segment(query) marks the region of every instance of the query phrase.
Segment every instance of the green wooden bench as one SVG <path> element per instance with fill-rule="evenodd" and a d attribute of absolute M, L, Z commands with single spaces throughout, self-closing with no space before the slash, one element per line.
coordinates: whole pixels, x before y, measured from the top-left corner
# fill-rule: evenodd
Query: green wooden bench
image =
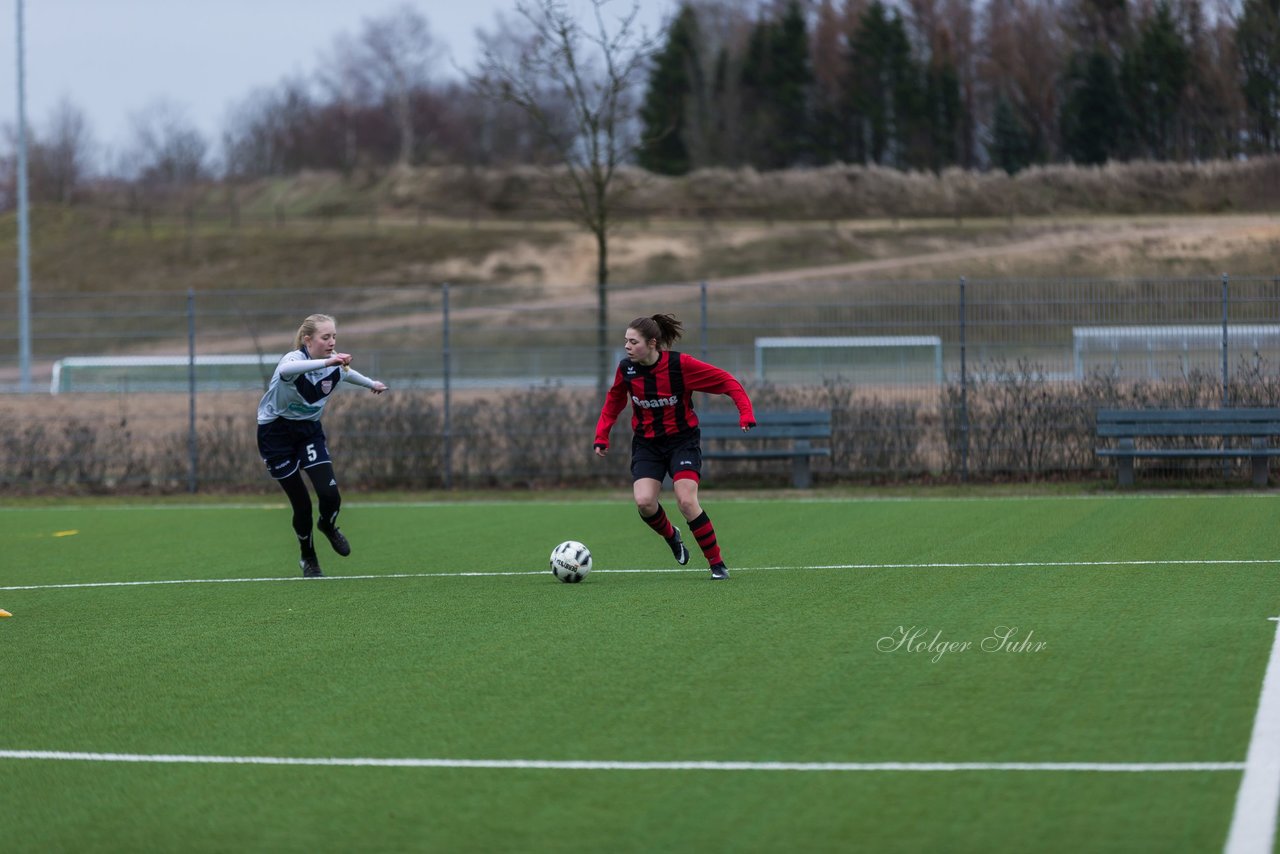
<path fill-rule="evenodd" d="M 1096 412 L 1097 438 L 1115 441 L 1115 445 L 1095 448 L 1099 457 L 1117 459 L 1119 485 L 1128 486 L 1134 484 L 1134 458 L 1216 458 L 1221 459 L 1250 458 L 1252 462 L 1252 481 L 1255 486 L 1266 486 L 1268 478 L 1268 459 L 1280 455 L 1280 448 L 1269 448 L 1269 437 L 1280 435 L 1280 408 L 1230 408 L 1226 409 L 1158 409 L 1136 410 L 1101 409 Z M 1222 438 L 1222 447 L 1180 447 L 1138 446 L 1138 440 L 1190 439 L 1207 437 Z M 1249 439 L 1249 446 L 1231 446 L 1232 440 Z"/>
<path fill-rule="evenodd" d="M 741 431 L 737 412 L 698 413 L 702 439 L 703 459 L 737 460 L 792 459 L 792 485 L 797 488 L 809 488 L 812 484 L 811 458 L 830 455 L 831 413 L 823 410 L 756 413 L 757 426 L 747 433 Z M 825 445 L 815 446 L 814 441 L 822 441 Z"/>

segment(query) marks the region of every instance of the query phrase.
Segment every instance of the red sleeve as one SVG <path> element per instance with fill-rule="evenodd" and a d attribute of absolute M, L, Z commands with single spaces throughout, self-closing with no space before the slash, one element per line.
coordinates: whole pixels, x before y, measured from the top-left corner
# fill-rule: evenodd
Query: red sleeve
<path fill-rule="evenodd" d="M 609 443 L 609 434 L 619 415 L 625 407 L 628 399 L 627 384 L 623 377 L 620 364 L 615 373 L 614 383 L 607 393 L 605 402 L 597 423 L 594 445 L 608 448 Z"/>
<path fill-rule="evenodd" d="M 739 412 L 740 420 L 740 427 L 754 426 L 755 420 L 751 402 L 740 382 L 729 372 L 682 353 L 680 362 L 687 390 L 728 395 L 733 400 Z"/>

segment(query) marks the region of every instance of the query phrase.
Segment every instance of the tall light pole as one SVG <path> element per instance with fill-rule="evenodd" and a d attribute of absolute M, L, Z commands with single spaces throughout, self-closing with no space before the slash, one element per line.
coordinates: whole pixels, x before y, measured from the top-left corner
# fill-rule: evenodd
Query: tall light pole
<path fill-rule="evenodd" d="M 25 118 L 24 7 L 23 0 L 16 0 L 17 20 L 16 34 L 17 44 L 18 155 L 17 175 L 18 209 L 18 303 L 19 337 L 20 392 L 31 392 L 30 270 L 26 116 Z"/>

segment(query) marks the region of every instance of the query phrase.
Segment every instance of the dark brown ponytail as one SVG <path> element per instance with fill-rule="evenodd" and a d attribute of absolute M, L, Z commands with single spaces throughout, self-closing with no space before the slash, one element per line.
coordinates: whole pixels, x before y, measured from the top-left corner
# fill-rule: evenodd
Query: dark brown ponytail
<path fill-rule="evenodd" d="M 682 337 L 683 329 L 683 324 L 673 314 L 656 314 L 651 316 L 634 319 L 627 328 L 633 329 L 646 341 L 656 338 L 660 349 L 667 349 Z"/>

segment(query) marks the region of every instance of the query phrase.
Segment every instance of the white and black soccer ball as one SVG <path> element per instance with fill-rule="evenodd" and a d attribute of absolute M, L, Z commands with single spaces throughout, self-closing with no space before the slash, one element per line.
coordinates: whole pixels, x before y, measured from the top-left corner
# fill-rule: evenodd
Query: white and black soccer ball
<path fill-rule="evenodd" d="M 569 540 L 561 543 L 554 548 L 550 556 L 550 570 L 560 581 L 568 583 L 576 583 L 582 581 L 590 572 L 592 568 L 592 555 L 586 546 L 580 542 Z"/>

